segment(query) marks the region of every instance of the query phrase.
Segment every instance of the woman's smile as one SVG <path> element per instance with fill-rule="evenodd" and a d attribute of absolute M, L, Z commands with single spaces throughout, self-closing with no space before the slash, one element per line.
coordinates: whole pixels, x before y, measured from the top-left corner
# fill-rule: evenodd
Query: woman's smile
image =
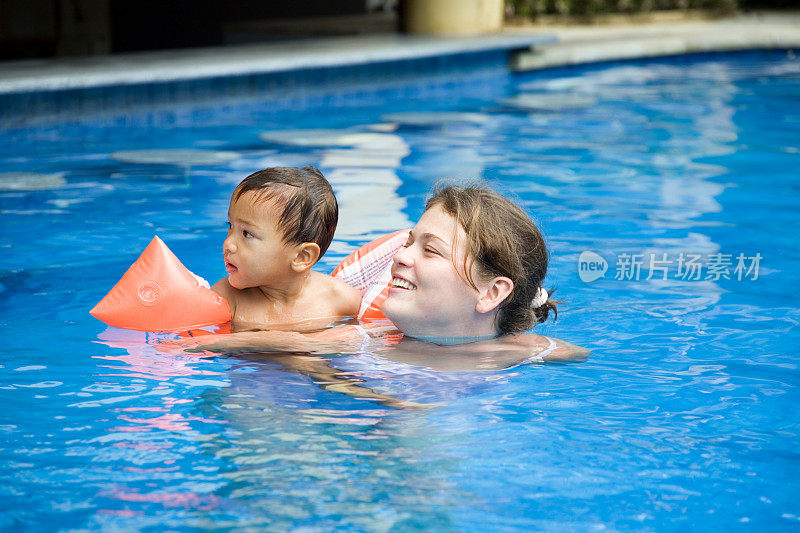
<path fill-rule="evenodd" d="M 417 286 L 407 280 L 397 276 L 393 276 L 391 283 L 391 287 L 394 288 L 408 290 L 416 290 Z"/>

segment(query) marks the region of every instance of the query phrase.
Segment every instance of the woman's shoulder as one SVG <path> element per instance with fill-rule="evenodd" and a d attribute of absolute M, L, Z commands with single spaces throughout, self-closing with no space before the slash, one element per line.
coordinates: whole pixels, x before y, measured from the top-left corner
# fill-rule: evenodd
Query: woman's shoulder
<path fill-rule="evenodd" d="M 560 361 L 585 361 L 589 356 L 591 352 L 587 349 L 562 340 L 531 333 L 519 333 L 502 337 L 503 342 L 523 350 L 528 356 L 525 362 Z"/>

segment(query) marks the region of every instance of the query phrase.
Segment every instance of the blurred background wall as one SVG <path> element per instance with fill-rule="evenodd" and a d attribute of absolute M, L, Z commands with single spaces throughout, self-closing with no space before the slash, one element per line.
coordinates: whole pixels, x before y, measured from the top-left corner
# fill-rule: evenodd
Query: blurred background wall
<path fill-rule="evenodd" d="M 502 26 L 504 18 L 532 22 L 547 16 L 556 16 L 575 21 L 609 13 L 637 14 L 663 10 L 702 10 L 725 13 L 751 9 L 799 9 L 799 0 L 294 0 L 290 1 L 262 0 L 0 0 L 0 59 L 89 55 L 200 46 L 211 46 L 319 36 L 396 32 L 439 34 L 465 34 L 498 31 Z"/>

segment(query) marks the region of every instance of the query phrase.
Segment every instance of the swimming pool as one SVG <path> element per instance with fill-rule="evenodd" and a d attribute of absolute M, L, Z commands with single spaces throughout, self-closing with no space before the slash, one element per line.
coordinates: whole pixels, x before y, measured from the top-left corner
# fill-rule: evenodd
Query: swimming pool
<path fill-rule="evenodd" d="M 152 530 L 233 529 L 386 531 L 657 530 L 744 528 L 796 530 L 800 521 L 798 436 L 800 315 L 793 289 L 799 282 L 800 61 L 785 52 L 757 52 L 606 64 L 512 75 L 501 69 L 464 84 L 433 82 L 426 89 L 369 93 L 298 109 L 223 99 L 213 108 L 164 109 L 2 131 L 0 294 L 2 298 L 0 370 L 1 527 L 37 530 Z M 212 280 L 224 275 L 220 252 L 229 192 L 244 175 L 264 166 L 316 164 L 334 184 L 343 212 L 336 240 L 320 266 L 327 271 L 356 246 L 382 233 L 411 225 L 421 214 L 425 194 L 436 178 L 485 178 L 516 198 L 541 224 L 552 251 L 549 283 L 565 301 L 558 320 L 536 330 L 592 349 L 587 363 L 534 365 L 493 373 L 447 373 L 359 367 L 345 356 L 331 363 L 366 379 L 369 386 L 411 400 L 441 405 L 428 411 L 404 411 L 324 390 L 310 379 L 269 362 L 160 353 L 138 335 L 108 329 L 87 314 L 155 234 L 159 234 L 190 269 Z"/>

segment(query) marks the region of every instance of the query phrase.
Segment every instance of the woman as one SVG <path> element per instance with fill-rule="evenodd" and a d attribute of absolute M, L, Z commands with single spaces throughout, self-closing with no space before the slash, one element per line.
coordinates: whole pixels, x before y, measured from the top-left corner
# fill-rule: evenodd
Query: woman
<path fill-rule="evenodd" d="M 369 347 L 370 352 L 396 362 L 424 366 L 437 370 L 458 370 L 499 369 L 529 362 L 549 360 L 582 360 L 589 356 L 587 349 L 526 332 L 537 322 L 544 322 L 552 311 L 556 315 L 556 303 L 542 286 L 548 263 L 546 246 L 539 230 L 523 210 L 501 195 L 486 188 L 448 186 L 436 192 L 426 205 L 426 211 L 410 233 L 408 241 L 392 260 L 392 285 L 381 310 L 394 325 L 376 324 L 337 327 L 314 333 L 298 333 L 278 331 L 254 331 L 198 339 L 199 349 L 226 352 L 284 351 L 314 353 L 354 352 Z"/>

